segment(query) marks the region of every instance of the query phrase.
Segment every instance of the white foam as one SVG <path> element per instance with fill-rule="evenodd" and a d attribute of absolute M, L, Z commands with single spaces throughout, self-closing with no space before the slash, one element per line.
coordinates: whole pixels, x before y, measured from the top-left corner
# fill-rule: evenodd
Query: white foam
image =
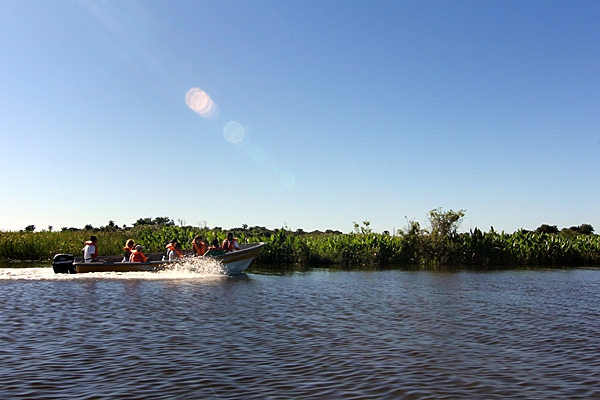
<path fill-rule="evenodd" d="M 194 258 L 186 258 L 182 262 L 169 265 L 163 270 L 152 272 L 101 272 L 77 274 L 55 274 L 52 268 L 0 268 L 0 281 L 5 280 L 61 280 L 102 279 L 170 279 L 197 278 L 221 276 L 227 276 L 226 270 L 220 262 L 214 259 Z"/>
<path fill-rule="evenodd" d="M 214 259 L 191 257 L 189 258 L 185 258 L 182 262 L 169 265 L 163 270 L 155 273 L 158 275 L 206 275 L 210 276 L 219 275 L 227 275 L 227 271 L 220 262 Z"/>

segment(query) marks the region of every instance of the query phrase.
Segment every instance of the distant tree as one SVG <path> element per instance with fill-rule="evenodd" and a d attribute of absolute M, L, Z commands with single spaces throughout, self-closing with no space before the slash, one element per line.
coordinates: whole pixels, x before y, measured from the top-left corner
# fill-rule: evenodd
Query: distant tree
<path fill-rule="evenodd" d="M 465 210 L 455 211 L 451 210 L 444 212 L 441 207 L 429 212 L 428 217 L 430 224 L 431 234 L 437 235 L 448 236 L 456 234 L 457 230 L 461 223 L 465 215 Z"/>
<path fill-rule="evenodd" d="M 174 221 L 167 217 L 157 217 L 153 219 L 150 217 L 146 217 L 148 218 L 141 218 L 134 222 L 133 226 L 135 227 L 147 225 L 156 226 L 173 226 L 175 225 Z M 181 219 L 180 222 L 182 221 Z"/>
<path fill-rule="evenodd" d="M 535 230 L 538 233 L 555 234 L 559 232 L 559 231 L 556 225 L 551 225 L 543 224 Z"/>
<path fill-rule="evenodd" d="M 354 222 L 354 232 L 357 234 L 368 234 L 372 233 L 372 229 L 370 227 L 370 221 L 366 220 L 364 221 L 363 222 L 363 226 L 361 227 L 358 223 Z"/>
<path fill-rule="evenodd" d="M 573 227 L 569 228 L 564 228 L 560 230 L 560 234 L 564 236 L 576 236 L 579 232 L 579 227 Z"/>
<path fill-rule="evenodd" d="M 119 226 L 114 223 L 111 219 L 107 225 L 100 228 L 98 228 L 102 231 L 114 231 L 120 228 L 119 227 Z"/>
<path fill-rule="evenodd" d="M 25 228 L 25 231 L 30 232 L 34 232 L 36 228 L 35 225 L 30 225 Z"/>
<path fill-rule="evenodd" d="M 89 224 L 85 225 L 84 229 L 87 230 L 92 230 L 95 228 L 91 225 L 93 224 Z"/>
<path fill-rule="evenodd" d="M 51 225 L 48 226 L 48 231 L 51 232 L 53 231 L 53 226 Z"/>
<path fill-rule="evenodd" d="M 591 234 L 594 232 L 594 228 L 589 224 L 583 224 L 579 226 L 579 229 L 580 233 L 587 235 Z"/>
<path fill-rule="evenodd" d="M 134 222 L 133 225 L 135 227 L 146 225 L 152 225 L 152 218 L 148 217 L 149 218 L 141 218 Z"/>
<path fill-rule="evenodd" d="M 169 226 L 174 226 L 175 224 L 173 220 L 172 220 L 168 217 L 156 217 L 153 221 L 154 225 Z M 185 224 L 185 223 L 184 219 L 179 221 L 183 223 L 181 224 Z"/>
<path fill-rule="evenodd" d="M 409 220 L 408 223 L 407 230 L 405 234 L 408 235 L 419 235 L 423 232 L 420 225 L 418 221 Z"/>

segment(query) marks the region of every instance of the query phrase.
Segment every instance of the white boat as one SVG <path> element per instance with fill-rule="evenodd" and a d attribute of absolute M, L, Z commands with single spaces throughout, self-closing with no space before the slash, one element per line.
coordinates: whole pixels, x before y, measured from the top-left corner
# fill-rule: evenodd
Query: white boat
<path fill-rule="evenodd" d="M 253 260 L 260 252 L 265 243 L 261 242 L 259 243 L 255 243 L 239 244 L 240 250 L 231 252 L 228 252 L 221 255 L 206 256 L 214 259 L 220 262 L 226 270 L 228 274 L 241 274 L 246 270 Z"/>
<path fill-rule="evenodd" d="M 171 264 L 180 262 L 179 260 L 175 261 L 168 261 L 162 260 L 163 253 L 153 253 L 146 256 L 149 261 L 143 262 L 122 262 L 122 256 L 98 257 L 99 262 L 91 262 L 85 263 L 80 258 L 76 259 L 73 255 L 65 254 L 60 254 L 54 256 L 53 263 L 53 268 L 55 273 L 72 273 L 105 272 L 145 272 L 161 270 Z M 216 255 L 209 255 L 201 256 L 219 261 L 223 266 L 227 273 L 231 275 L 240 274 L 246 270 L 253 260 L 260 252 L 265 243 L 256 243 L 240 244 L 240 250 Z"/>

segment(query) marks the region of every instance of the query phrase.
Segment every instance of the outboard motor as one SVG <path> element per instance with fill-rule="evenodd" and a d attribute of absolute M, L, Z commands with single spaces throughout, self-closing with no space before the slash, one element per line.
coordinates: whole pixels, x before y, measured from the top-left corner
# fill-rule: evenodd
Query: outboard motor
<path fill-rule="evenodd" d="M 58 254 L 54 256 L 52 264 L 54 272 L 58 274 L 59 273 L 63 273 L 67 274 L 69 273 L 73 274 L 76 273 L 76 269 L 73 265 L 75 258 L 73 255 L 67 254 Z"/>

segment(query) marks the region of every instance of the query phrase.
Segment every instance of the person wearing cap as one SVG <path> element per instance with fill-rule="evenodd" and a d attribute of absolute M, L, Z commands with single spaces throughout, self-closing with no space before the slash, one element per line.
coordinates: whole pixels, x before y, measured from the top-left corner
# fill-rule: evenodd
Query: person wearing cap
<path fill-rule="evenodd" d="M 130 260 L 130 262 L 146 262 L 147 260 L 146 256 L 142 253 L 143 248 L 145 247 L 138 244 L 131 253 Z"/>
<path fill-rule="evenodd" d="M 91 236 L 89 240 L 85 242 L 85 245 L 82 251 L 84 254 L 84 262 L 86 263 L 91 262 L 95 262 L 98 254 L 98 248 L 97 244 L 96 246 L 97 240 L 96 236 Z"/>
<path fill-rule="evenodd" d="M 178 247 L 178 243 L 177 239 L 172 239 L 166 247 L 167 251 L 167 256 L 169 261 L 175 261 L 175 260 L 183 258 L 183 254 Z"/>

